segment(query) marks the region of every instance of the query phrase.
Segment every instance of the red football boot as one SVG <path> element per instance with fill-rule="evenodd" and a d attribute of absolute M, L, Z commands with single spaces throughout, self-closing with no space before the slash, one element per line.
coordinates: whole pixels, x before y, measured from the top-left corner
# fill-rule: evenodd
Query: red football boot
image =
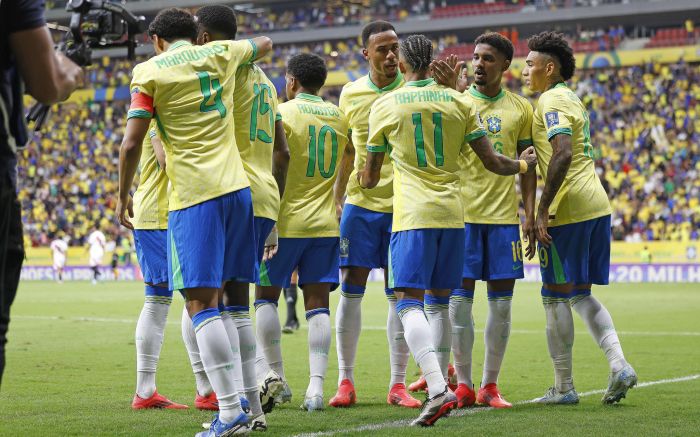
<path fill-rule="evenodd" d="M 338 387 L 336 395 L 329 400 L 329 405 L 333 407 L 349 407 L 356 403 L 356 394 L 354 386 L 352 382 L 348 379 L 344 379 Z"/>
<path fill-rule="evenodd" d="M 458 408 L 473 407 L 476 401 L 476 394 L 474 390 L 466 385 L 460 383 L 457 388 L 454 392 L 458 400 L 457 407 Z"/>
<path fill-rule="evenodd" d="M 164 409 L 186 409 L 190 408 L 186 405 L 176 403 L 157 393 L 156 390 L 150 398 L 146 399 L 141 398 L 136 394 L 133 399 L 132 404 L 132 409 L 136 410 L 143 409 L 159 408 Z"/>
<path fill-rule="evenodd" d="M 393 385 L 387 396 L 387 403 L 391 405 L 395 405 L 404 407 L 409 408 L 421 408 L 422 402 L 412 397 L 406 390 L 406 385 L 402 383 L 398 383 Z"/>
<path fill-rule="evenodd" d="M 511 408 L 512 404 L 505 400 L 501 395 L 495 383 L 490 383 L 485 386 L 479 389 L 476 400 L 477 403 L 481 405 L 487 405 L 494 408 Z"/>
<path fill-rule="evenodd" d="M 200 410 L 204 410 L 217 411 L 219 410 L 218 404 L 218 400 L 215 393 L 211 392 L 208 396 L 201 396 L 198 392 L 195 399 L 195 407 Z"/>
<path fill-rule="evenodd" d="M 447 382 L 449 387 L 451 391 L 455 391 L 457 388 L 457 380 L 455 375 L 456 371 L 451 362 L 448 366 L 448 371 Z M 421 374 L 421 376 L 419 379 L 409 385 L 408 390 L 412 392 L 427 391 L 427 383 Z"/>

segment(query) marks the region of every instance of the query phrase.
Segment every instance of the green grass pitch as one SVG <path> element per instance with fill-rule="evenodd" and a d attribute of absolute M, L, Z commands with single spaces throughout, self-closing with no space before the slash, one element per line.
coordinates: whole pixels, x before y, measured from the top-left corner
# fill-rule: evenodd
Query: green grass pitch
<path fill-rule="evenodd" d="M 549 407 L 525 403 L 546 391 L 554 377 L 546 346 L 543 309 L 536 284 L 517 284 L 514 300 L 512 334 L 499 385 L 509 401 L 522 403 L 510 410 L 464 409 L 429 430 L 408 428 L 404 425 L 418 413 L 385 404 L 389 370 L 385 325 L 387 306 L 381 284 L 371 284 L 363 301 L 363 326 L 355 375 L 359 403 L 353 408 L 309 414 L 298 409 L 306 387 L 308 370 L 305 327 L 293 334 L 282 337 L 286 372 L 295 398 L 268 416 L 269 435 L 296 435 L 306 433 L 421 436 L 426 434 L 453 435 L 697 435 L 700 431 L 700 289 L 697 284 L 618 284 L 594 290 L 613 315 L 627 357 L 639 374 L 640 383 L 657 383 L 633 389 L 620 405 L 605 406 L 600 403 L 601 393 L 587 394 L 607 386 L 607 362 L 576 315 L 574 370 L 576 389 L 583 394 L 579 406 Z M 7 367 L 0 397 L 0 436 L 67 435 L 91 435 L 190 436 L 200 430 L 199 425 L 211 419 L 211 414 L 191 409 L 187 411 L 131 411 L 130 404 L 135 385 L 134 327 L 142 302 L 143 285 L 133 282 L 109 282 L 93 286 L 87 283 L 23 282 L 13 307 Z M 169 318 L 157 379 L 159 392 L 174 400 L 193 405 L 194 381 L 180 334 L 179 322 L 183 301 L 176 295 Z M 474 352 L 474 381 L 479 382 L 483 360 L 483 329 L 487 312 L 485 292 L 481 286 L 476 295 L 474 309 L 477 331 Z M 326 401 L 333 395 L 337 380 L 335 343 L 333 339 L 325 388 Z M 409 382 L 416 377 L 416 367 L 412 360 L 409 367 Z M 674 383 L 665 380 L 696 375 L 694 379 Z M 332 307 L 337 304 L 339 293 L 332 294 Z"/>

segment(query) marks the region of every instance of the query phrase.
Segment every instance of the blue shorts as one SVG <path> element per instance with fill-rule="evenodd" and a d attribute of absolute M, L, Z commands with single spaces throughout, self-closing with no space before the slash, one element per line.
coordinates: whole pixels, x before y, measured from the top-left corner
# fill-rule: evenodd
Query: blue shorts
<path fill-rule="evenodd" d="M 272 259 L 260 264 L 260 274 L 258 285 L 266 286 L 289 287 L 291 276 L 295 269 L 298 269 L 298 283 L 301 288 L 308 283 L 331 283 L 331 291 L 339 286 L 339 237 L 320 237 L 318 238 L 279 238 L 278 252 Z"/>
<path fill-rule="evenodd" d="M 254 223 L 256 239 L 256 259 L 258 263 L 262 260 L 264 253 L 265 242 L 276 222 L 272 219 L 261 217 L 256 216 L 254 219 Z"/>
<path fill-rule="evenodd" d="M 465 256 L 462 277 L 470 279 L 487 281 L 505 279 L 516 279 L 524 277 L 523 266 L 522 244 L 520 238 L 519 225 L 475 224 L 465 222 Z"/>
<path fill-rule="evenodd" d="M 581 222 L 548 228 L 548 232 L 553 241 L 549 248 L 539 246 L 538 251 L 543 282 L 547 284 L 562 284 L 566 283 L 607 285 L 609 281 L 610 253 L 611 243 L 611 215 Z"/>
<path fill-rule="evenodd" d="M 373 211 L 347 203 L 343 210 L 340 225 L 340 267 L 346 267 L 350 266 L 372 268 L 383 268 L 387 267 L 389 244 L 391 236 L 392 214 Z"/>
<path fill-rule="evenodd" d="M 167 230 L 135 230 L 133 231 L 136 252 L 138 261 L 142 272 L 145 283 L 153 285 L 168 283 L 167 240 Z"/>
<path fill-rule="evenodd" d="M 168 240 L 168 272 L 170 289 L 177 290 L 192 288 L 220 288 L 223 282 L 234 278 L 242 282 L 254 282 L 257 276 L 256 243 L 251 194 L 248 187 L 180 210 L 169 212 Z"/>
<path fill-rule="evenodd" d="M 389 288 L 452 289 L 460 288 L 462 283 L 461 269 L 464 263 L 464 229 L 419 229 L 392 233 L 391 238 L 389 258 Z"/>

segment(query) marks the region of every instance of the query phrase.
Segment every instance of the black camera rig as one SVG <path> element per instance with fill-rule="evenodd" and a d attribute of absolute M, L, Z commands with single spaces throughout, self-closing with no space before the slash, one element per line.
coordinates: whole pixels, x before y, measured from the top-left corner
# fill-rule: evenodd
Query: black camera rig
<path fill-rule="evenodd" d="M 136 36 L 143 33 L 146 29 L 146 19 L 142 16 L 135 16 L 122 5 L 113 1 L 105 0 L 69 0 L 66 6 L 66 10 L 71 13 L 69 28 L 59 45 L 57 49 L 78 65 L 82 67 L 91 65 L 91 54 L 93 48 L 116 48 L 127 47 L 127 59 L 135 59 Z M 27 122 L 34 122 L 34 131 L 39 131 L 46 119 L 49 112 L 49 106 L 37 103 L 30 110 L 26 118 Z"/>

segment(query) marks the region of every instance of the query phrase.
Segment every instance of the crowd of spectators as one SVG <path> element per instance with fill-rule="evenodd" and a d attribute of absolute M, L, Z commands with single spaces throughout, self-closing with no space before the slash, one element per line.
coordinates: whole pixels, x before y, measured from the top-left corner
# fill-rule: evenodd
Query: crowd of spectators
<path fill-rule="evenodd" d="M 599 153 L 597 169 L 613 205 L 613 235 L 615 240 L 641 241 L 652 240 L 699 240 L 700 223 L 700 65 L 689 65 L 682 62 L 673 65 L 650 64 L 616 69 L 580 71 L 571 83 L 589 110 L 593 143 Z M 92 225 L 96 224 L 113 240 L 129 235 L 117 226 L 113 216 L 117 186 L 118 151 L 128 102 L 116 101 L 107 103 L 65 104 L 53 113 L 42 133 L 35 133 L 27 149 L 20 153 L 20 194 L 28 245 L 46 245 L 57 231 L 64 231 L 74 244 L 82 244 Z M 126 84 L 129 78 L 118 68 L 112 71 L 107 68 L 94 71 L 95 77 Z M 524 95 L 528 95 L 519 78 L 520 72 L 512 69 L 506 80 L 508 88 Z M 323 92 L 328 99 L 337 102 L 340 87 L 326 87 Z M 359 58 L 350 61 L 340 57 L 338 65 L 348 62 L 361 66 L 365 63 Z M 339 47 L 325 47 L 326 43 L 320 43 L 324 51 Z"/>

